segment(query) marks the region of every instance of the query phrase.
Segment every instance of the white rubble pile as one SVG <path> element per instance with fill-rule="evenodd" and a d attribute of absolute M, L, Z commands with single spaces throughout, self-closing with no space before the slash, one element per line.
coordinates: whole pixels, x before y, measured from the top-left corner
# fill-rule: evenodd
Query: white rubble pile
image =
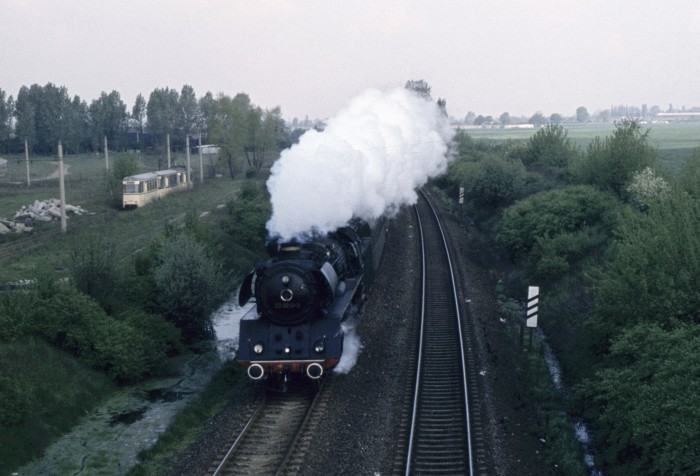
<path fill-rule="evenodd" d="M 37 200 L 32 204 L 25 206 L 15 213 L 14 217 L 10 220 L 0 218 L 0 234 L 15 232 L 31 232 L 33 228 L 32 224 L 36 222 L 48 222 L 54 219 L 60 219 L 61 214 L 60 209 L 60 200 L 52 198 L 50 199 L 41 201 Z M 74 206 L 66 203 L 65 207 L 67 216 L 70 213 L 77 215 L 81 215 L 87 212 L 79 206 Z"/>

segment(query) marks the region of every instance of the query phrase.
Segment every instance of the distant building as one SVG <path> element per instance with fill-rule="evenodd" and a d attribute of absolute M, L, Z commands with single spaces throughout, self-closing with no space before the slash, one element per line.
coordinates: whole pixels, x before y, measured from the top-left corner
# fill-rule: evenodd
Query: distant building
<path fill-rule="evenodd" d="M 696 120 L 700 120 L 700 112 L 667 112 L 663 113 L 658 113 L 656 116 L 657 119 L 672 121 Z"/>
<path fill-rule="evenodd" d="M 215 145 L 207 144 L 209 145 L 202 145 L 201 147 L 201 151 L 203 155 L 215 154 L 219 154 L 220 147 Z M 199 146 L 195 146 L 195 150 L 199 151 Z"/>

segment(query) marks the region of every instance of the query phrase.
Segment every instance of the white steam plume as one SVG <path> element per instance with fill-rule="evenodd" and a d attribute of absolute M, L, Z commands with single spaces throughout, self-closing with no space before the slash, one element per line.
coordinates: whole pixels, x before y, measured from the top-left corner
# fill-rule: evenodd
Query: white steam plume
<path fill-rule="evenodd" d="M 449 146 L 453 133 L 445 116 L 436 104 L 404 88 L 384 92 L 372 89 L 355 98 L 348 107 L 329 120 L 323 133 L 311 129 L 302 136 L 299 143 L 284 151 L 273 167 L 267 186 L 270 193 L 273 213 L 266 226 L 270 235 L 285 240 L 315 232 L 326 233 L 346 224 L 353 216 L 368 220 L 396 212 L 402 205 L 416 203 L 416 190 L 430 178 L 445 172 L 449 158 Z"/>

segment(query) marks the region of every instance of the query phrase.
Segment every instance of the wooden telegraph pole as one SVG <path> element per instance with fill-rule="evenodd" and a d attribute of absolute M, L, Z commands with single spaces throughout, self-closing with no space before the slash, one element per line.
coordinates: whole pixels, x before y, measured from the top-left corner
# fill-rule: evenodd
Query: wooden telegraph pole
<path fill-rule="evenodd" d="M 106 169 L 108 172 L 109 168 L 109 158 L 108 145 L 108 141 L 106 135 L 104 137 L 104 147 L 105 161 Z"/>
<path fill-rule="evenodd" d="M 200 183 L 204 183 L 203 176 L 203 163 L 202 142 L 202 137 L 201 132 L 200 130 L 198 138 L 199 152 L 199 165 L 200 179 Z"/>
<path fill-rule="evenodd" d="M 31 184 L 30 177 L 29 155 L 28 150 L 28 142 L 27 138 L 25 138 L 24 143 L 25 154 L 26 174 L 27 185 L 29 188 Z"/>
<path fill-rule="evenodd" d="M 60 199 L 60 213 L 61 229 L 62 233 L 66 233 L 67 229 L 66 211 L 65 204 L 66 206 L 65 191 L 64 173 L 63 162 L 63 156 L 62 143 L 59 139 L 58 146 L 58 157 L 59 177 Z"/>
<path fill-rule="evenodd" d="M 186 136 L 186 165 L 187 169 L 186 172 L 187 188 L 191 188 L 190 178 L 191 180 L 190 173 L 190 140 L 189 133 L 187 133 Z"/>
<path fill-rule="evenodd" d="M 170 169 L 171 167 L 171 161 L 170 142 L 170 135 L 168 132 L 166 135 L 167 159 L 167 168 Z"/>

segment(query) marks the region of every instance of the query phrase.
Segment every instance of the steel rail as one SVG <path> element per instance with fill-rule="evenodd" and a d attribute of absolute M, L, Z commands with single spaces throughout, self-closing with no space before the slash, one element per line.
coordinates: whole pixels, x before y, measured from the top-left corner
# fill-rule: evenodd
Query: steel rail
<path fill-rule="evenodd" d="M 460 313 L 457 289 L 454 271 L 443 227 L 435 209 L 426 195 L 421 193 L 436 224 L 448 269 L 457 328 L 459 353 L 459 366 L 461 371 L 461 391 L 464 404 L 463 410 L 465 422 L 463 431 L 466 438 L 466 459 L 468 463 L 469 476 L 473 476 L 474 472 L 468 390 L 467 385 L 467 369 L 465 355 L 465 340 L 462 331 L 462 319 Z M 406 460 L 405 475 L 411 474 L 413 467 L 415 435 L 418 424 L 418 411 L 420 404 L 422 379 L 421 372 L 426 363 L 423 351 L 426 337 L 425 327 L 427 304 L 427 266 L 425 228 L 420 216 L 419 207 L 415 208 L 421 240 L 422 264 L 422 278 L 421 319 L 419 338 L 420 343 L 418 357 L 410 434 Z M 439 460 L 441 456 L 445 456 L 451 452 L 447 451 L 442 455 L 436 455 L 434 459 Z M 456 380 L 460 375 L 453 375 Z M 449 359 L 448 355 L 443 358 Z"/>

